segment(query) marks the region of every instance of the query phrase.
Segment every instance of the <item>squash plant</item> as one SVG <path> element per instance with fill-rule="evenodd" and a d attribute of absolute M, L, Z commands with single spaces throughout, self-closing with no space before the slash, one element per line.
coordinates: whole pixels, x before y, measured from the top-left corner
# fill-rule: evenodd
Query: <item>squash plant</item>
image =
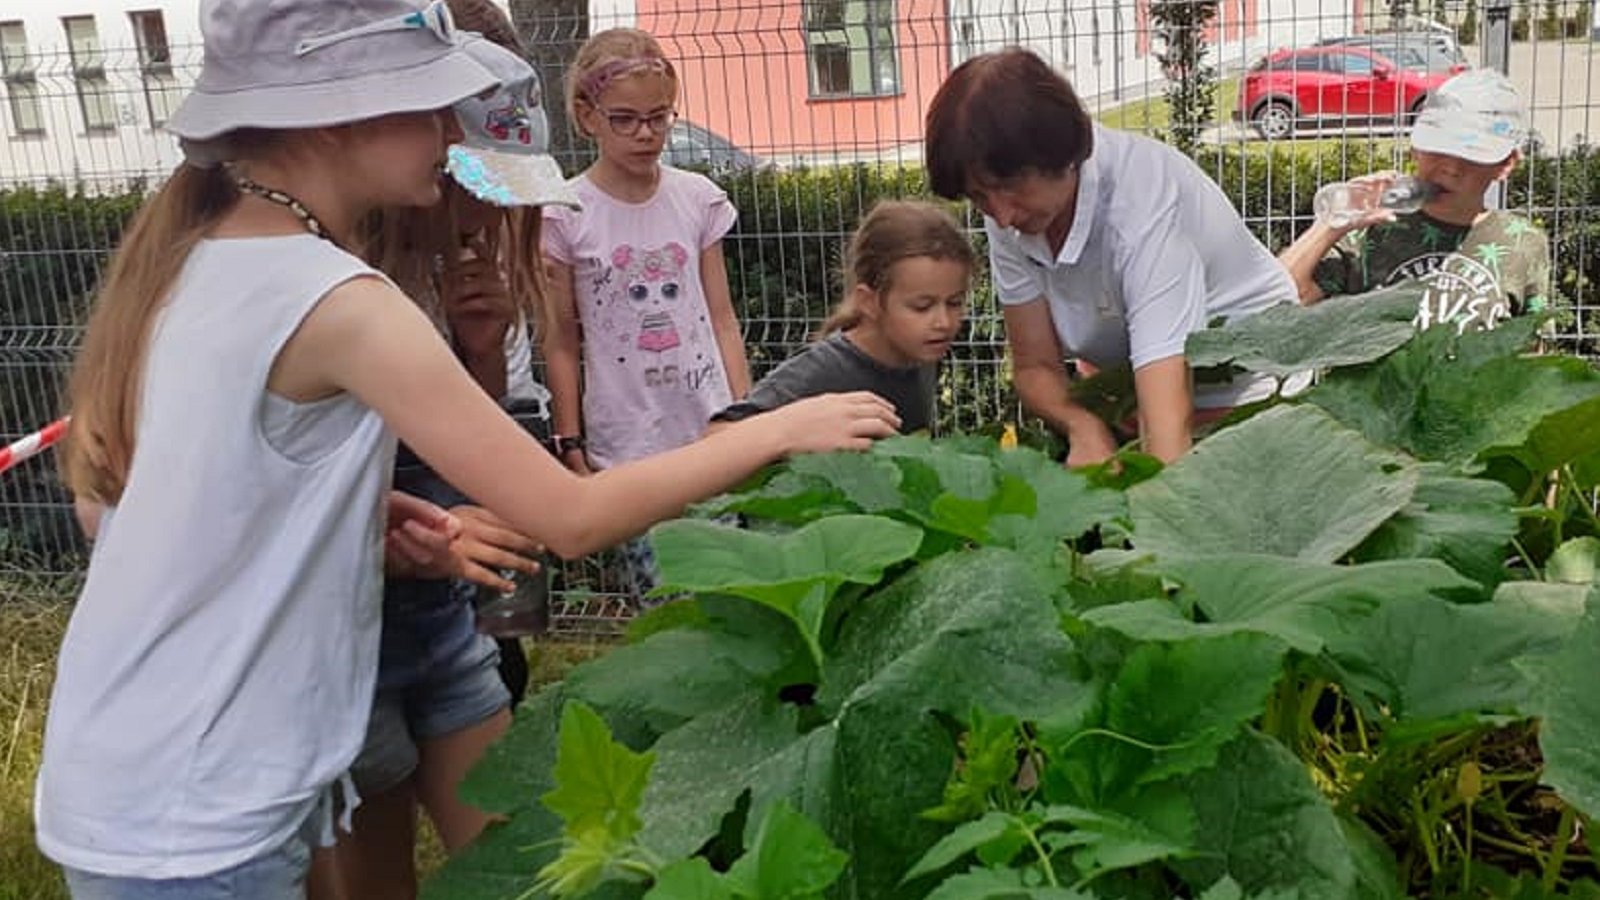
<path fill-rule="evenodd" d="M 744 514 L 749 528 L 685 519 L 652 531 L 667 590 L 694 595 L 637 621 L 631 640 L 532 699 L 463 788 L 468 800 L 506 818 L 425 886 L 426 898 L 1002 898 L 1323 898 L 1599 896 L 1586 825 L 1600 809 L 1600 543 L 1592 501 L 1600 466 L 1600 375 L 1577 359 L 1524 354 L 1534 324 L 1514 322 L 1493 333 L 1410 332 L 1405 293 L 1389 291 L 1214 329 L 1192 339 L 1197 362 L 1283 371 L 1336 366 L 1312 391 L 1246 412 L 1167 469 L 1131 453 L 1114 469 L 1069 473 L 1039 452 L 971 438 L 886 440 L 869 453 L 796 458 L 700 511 Z"/>

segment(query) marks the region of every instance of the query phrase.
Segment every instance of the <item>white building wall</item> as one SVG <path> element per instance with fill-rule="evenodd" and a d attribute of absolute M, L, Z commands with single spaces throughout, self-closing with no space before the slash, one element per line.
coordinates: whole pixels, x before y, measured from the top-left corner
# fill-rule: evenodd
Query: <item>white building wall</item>
<path fill-rule="evenodd" d="M 154 124 L 140 67 L 131 12 L 157 10 L 162 14 L 172 57 L 172 76 L 181 95 L 197 77 L 200 61 L 199 0 L 0 0 L 0 23 L 21 21 L 25 30 L 44 115 L 43 134 L 18 135 L 7 84 L 0 84 L 6 96 L 0 103 L 0 188 L 25 183 L 66 182 L 93 190 L 121 188 L 133 179 L 159 180 L 182 160 L 175 139 Z M 88 130 L 78 97 L 63 21 L 64 17 L 94 16 L 116 114 L 115 128 Z M 506 0 L 495 0 L 504 9 Z"/>
<path fill-rule="evenodd" d="M 0 22 L 21 22 L 25 31 L 44 117 L 42 134 L 18 135 L 7 84 L 7 102 L 0 106 L 4 135 L 0 140 L 0 184 L 58 181 L 80 182 L 90 189 L 118 187 L 132 178 L 156 176 L 171 169 L 180 160 L 174 140 L 152 124 L 129 12 L 155 10 L 161 12 L 173 58 L 173 77 L 183 84 L 198 60 L 198 4 L 192 0 L 141 0 L 0 0 Z M 115 111 L 115 125 L 108 129 L 87 129 L 77 92 L 63 21 L 64 17 L 93 16 Z"/>

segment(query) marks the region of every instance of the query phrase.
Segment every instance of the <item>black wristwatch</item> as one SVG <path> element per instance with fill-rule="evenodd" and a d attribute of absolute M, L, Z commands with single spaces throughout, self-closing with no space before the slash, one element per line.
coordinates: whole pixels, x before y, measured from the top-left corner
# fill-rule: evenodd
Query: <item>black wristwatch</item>
<path fill-rule="evenodd" d="M 556 435 L 551 438 L 551 443 L 557 456 L 562 457 L 572 450 L 583 450 L 585 446 L 585 441 L 582 435 Z"/>

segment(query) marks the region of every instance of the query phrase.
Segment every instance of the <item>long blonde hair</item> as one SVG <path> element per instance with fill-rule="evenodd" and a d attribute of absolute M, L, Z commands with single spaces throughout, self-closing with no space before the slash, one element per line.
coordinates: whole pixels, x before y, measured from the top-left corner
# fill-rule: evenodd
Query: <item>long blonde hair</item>
<path fill-rule="evenodd" d="M 976 264 L 976 257 L 969 241 L 954 218 L 945 208 L 931 203 L 916 201 L 884 200 L 876 203 L 862 219 L 847 249 L 845 261 L 846 282 L 841 300 L 819 328 L 818 337 L 853 328 L 861 323 L 866 314 L 857 301 L 857 286 L 865 286 L 881 296 L 891 288 L 893 266 L 904 259 L 925 257 L 962 263 L 970 272 Z"/>
<path fill-rule="evenodd" d="M 68 407 L 73 417 L 59 461 L 65 481 L 74 495 L 103 504 L 115 504 L 121 497 L 131 465 L 144 362 L 156 315 L 196 244 L 239 200 L 238 190 L 222 167 L 200 168 L 181 164 L 166 183 L 142 205 L 127 227 L 98 288 L 86 333 L 69 381 Z"/>

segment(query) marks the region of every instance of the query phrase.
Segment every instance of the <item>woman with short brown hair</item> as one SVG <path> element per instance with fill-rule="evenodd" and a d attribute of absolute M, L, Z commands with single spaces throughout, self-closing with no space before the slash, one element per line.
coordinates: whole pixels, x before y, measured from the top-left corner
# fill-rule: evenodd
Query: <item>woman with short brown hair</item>
<path fill-rule="evenodd" d="M 1030 51 L 1013 48 L 973 58 L 955 69 L 937 92 L 926 116 L 925 155 L 931 186 L 942 197 L 969 199 L 983 212 L 995 287 L 1004 311 L 1019 396 L 1025 406 L 1069 441 L 1068 465 L 1087 465 L 1108 460 L 1118 449 L 1109 424 L 1071 400 L 1065 357 L 1073 357 L 1081 370 L 1131 368 L 1138 404 L 1138 424 L 1144 450 L 1168 462 L 1188 451 L 1197 408 L 1205 416 L 1272 395 L 1279 384 L 1267 376 L 1227 372 L 1194 386 L 1184 352 L 1187 336 L 1217 318 L 1246 316 L 1297 297 L 1294 285 L 1270 253 L 1251 235 L 1222 191 L 1192 160 L 1164 143 L 1094 124 L 1068 82 Z"/>

